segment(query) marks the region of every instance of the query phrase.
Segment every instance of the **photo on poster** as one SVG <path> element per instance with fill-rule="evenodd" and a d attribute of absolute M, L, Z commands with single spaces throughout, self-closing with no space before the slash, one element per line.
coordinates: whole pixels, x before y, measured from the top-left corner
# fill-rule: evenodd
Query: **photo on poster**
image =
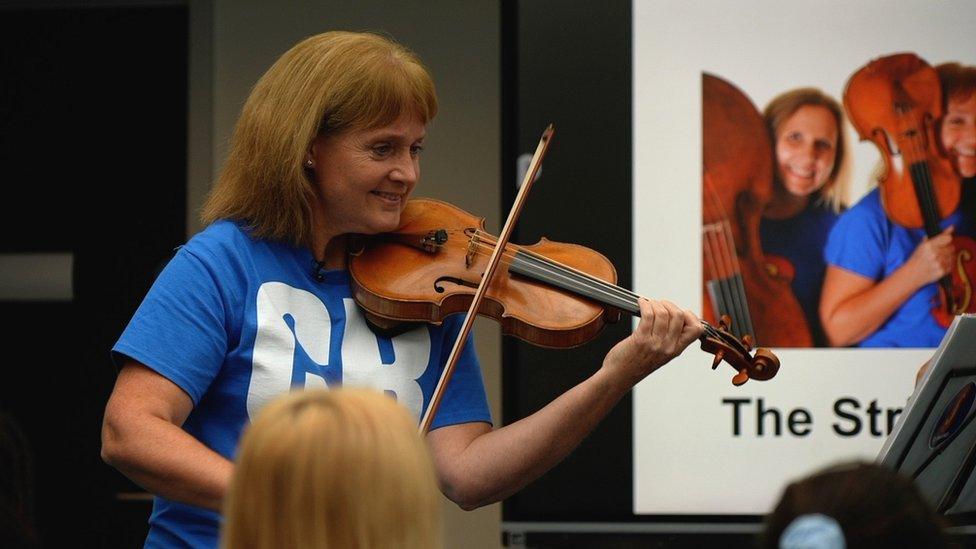
<path fill-rule="evenodd" d="M 954 147 L 954 125 L 966 124 L 952 113 L 965 117 L 976 83 L 976 69 L 954 61 L 933 66 L 911 52 L 879 56 L 850 74 L 839 100 L 814 87 L 798 87 L 778 93 L 760 112 L 744 92 L 719 76 L 702 74 L 703 236 L 704 317 L 713 324 L 725 316 L 733 333 L 771 347 L 931 347 L 939 344 L 954 315 L 973 311 L 971 280 L 976 279 L 972 218 L 962 201 L 961 178 L 974 176 Z M 849 119 L 862 140 L 874 142 L 878 153 L 869 190 L 850 214 L 848 141 L 844 127 Z M 905 292 L 875 292 L 873 287 L 899 271 L 914 280 Z M 951 265 L 944 282 L 931 264 L 941 259 Z M 825 311 L 819 310 L 828 264 L 835 273 L 826 285 Z M 946 258 L 924 243 L 928 238 L 944 244 Z M 846 218 L 832 238 L 831 231 L 843 214 Z M 938 235 L 951 226 L 951 238 Z"/>
<path fill-rule="evenodd" d="M 924 263 L 914 253 L 972 235 L 968 192 L 960 192 L 954 207 L 937 188 L 946 165 L 935 161 L 927 174 L 918 174 L 918 156 L 929 154 L 948 161 L 950 177 L 965 191 L 975 148 L 949 121 L 969 117 L 966 93 L 932 102 L 925 89 L 933 73 L 941 85 L 944 65 L 976 66 L 976 14 L 962 1 L 905 1 L 892 11 L 890 2 L 807 1 L 786 5 L 768 0 L 749 0 L 730 12 L 718 2 L 687 3 L 639 1 L 634 2 L 634 212 L 655 211 L 655 215 L 635 215 L 635 286 L 695 307 L 711 322 L 728 314 L 731 330 L 775 351 L 782 365 L 775 379 L 732 387 L 727 376 L 708 372 L 700 353 L 686 353 L 639 385 L 634 398 L 634 514 L 764 514 L 787 482 L 824 465 L 850 459 L 874 459 L 912 392 L 916 373 L 937 346 L 951 316 L 970 296 L 960 277 L 943 285 L 936 273 L 893 276 L 899 267 Z M 875 180 L 885 169 L 912 182 L 931 179 L 933 202 L 917 202 L 940 218 L 908 229 L 890 220 L 886 208 L 898 199 L 883 196 Z M 851 78 L 878 60 L 899 55 L 921 60 L 927 68 L 895 75 L 887 93 L 868 88 L 868 101 L 844 98 Z M 881 298 L 893 295 L 891 277 L 909 278 L 924 291 L 909 291 L 877 321 L 862 320 L 876 301 L 855 299 L 853 313 L 840 306 L 867 289 L 882 287 Z M 892 112 L 897 124 L 884 133 L 860 125 L 865 102 Z M 824 325 L 821 302 L 832 312 Z M 665 196 L 670 208 L 656 207 Z M 951 265 L 966 262 L 961 254 Z"/>

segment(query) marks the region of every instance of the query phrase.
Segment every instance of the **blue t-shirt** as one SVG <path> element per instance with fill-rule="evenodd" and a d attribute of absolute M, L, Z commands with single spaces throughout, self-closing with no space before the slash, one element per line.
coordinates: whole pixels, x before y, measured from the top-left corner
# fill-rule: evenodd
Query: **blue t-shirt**
<path fill-rule="evenodd" d="M 392 338 L 378 336 L 370 330 L 352 298 L 347 271 L 327 271 L 320 282 L 314 275 L 315 259 L 306 248 L 253 239 L 234 222 L 217 221 L 184 245 L 160 274 L 112 351 L 118 364 L 128 356 L 154 370 L 185 390 L 195 405 L 182 428 L 211 449 L 232 460 L 243 428 L 262 406 L 275 397 L 296 387 L 329 387 L 344 384 L 373 387 L 391 394 L 418 417 L 426 408 L 460 326 L 462 314 L 448 318 L 442 326 L 424 325 Z M 216 547 L 218 542 L 219 513 L 156 497 L 146 547 Z M 468 422 L 490 422 L 490 415 L 473 342 L 467 344 L 431 428 Z"/>
<path fill-rule="evenodd" d="M 838 217 L 827 205 L 815 204 L 816 200 L 811 200 L 807 207 L 797 215 L 784 219 L 761 219 L 760 232 L 761 243 L 764 254 L 781 256 L 792 264 L 795 272 L 791 285 L 792 290 L 802 308 L 813 338 L 814 346 L 826 346 L 826 341 L 819 316 L 819 303 L 826 267 L 824 256 L 824 249 L 828 236 Z"/>
<path fill-rule="evenodd" d="M 889 220 L 885 214 L 878 189 L 874 189 L 840 217 L 830 235 L 825 254 L 829 264 L 879 282 L 889 276 L 906 262 L 925 237 L 924 229 L 908 229 Z M 937 323 L 931 311 L 939 306 L 939 284 L 935 281 L 922 287 L 910 297 L 873 333 L 856 345 L 862 347 L 937 347 L 947 330 Z M 972 235 L 971 219 L 963 214 L 961 208 L 940 222 L 941 229 L 954 226 L 956 235 Z"/>

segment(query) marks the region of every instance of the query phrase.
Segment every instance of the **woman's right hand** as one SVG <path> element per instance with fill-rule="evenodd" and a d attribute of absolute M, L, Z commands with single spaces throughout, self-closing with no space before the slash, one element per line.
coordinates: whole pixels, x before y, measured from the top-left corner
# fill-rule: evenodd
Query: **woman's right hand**
<path fill-rule="evenodd" d="M 950 226 L 939 234 L 931 238 L 927 238 L 919 244 L 903 267 L 910 272 L 919 287 L 938 280 L 950 272 L 955 251 L 952 241 L 952 235 L 954 228 Z"/>

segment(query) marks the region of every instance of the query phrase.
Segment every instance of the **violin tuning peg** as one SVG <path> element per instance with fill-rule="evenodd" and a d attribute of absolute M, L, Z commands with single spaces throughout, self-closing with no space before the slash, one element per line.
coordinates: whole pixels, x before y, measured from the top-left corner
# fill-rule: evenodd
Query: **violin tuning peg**
<path fill-rule="evenodd" d="M 715 354 L 713 362 L 711 367 L 714 371 L 722 361 L 724 356 L 725 352 L 724 350 L 720 349 Z"/>
<path fill-rule="evenodd" d="M 750 334 L 746 334 L 740 340 L 742 344 L 746 347 L 747 351 L 752 351 L 754 344 L 754 340 Z"/>
<path fill-rule="evenodd" d="M 719 328 L 724 331 L 728 331 L 731 325 L 732 320 L 729 315 L 725 314 L 720 316 L 719 323 Z"/>
<path fill-rule="evenodd" d="M 740 386 L 747 382 L 750 379 L 746 369 L 742 369 L 738 371 L 740 372 L 732 378 L 732 382 L 734 386 Z"/>

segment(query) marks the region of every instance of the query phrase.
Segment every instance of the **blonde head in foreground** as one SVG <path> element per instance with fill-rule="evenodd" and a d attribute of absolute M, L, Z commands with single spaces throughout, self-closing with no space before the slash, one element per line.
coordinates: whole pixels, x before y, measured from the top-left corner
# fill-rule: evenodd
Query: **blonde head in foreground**
<path fill-rule="evenodd" d="M 440 499 L 433 468 L 425 443 L 417 432 L 416 420 L 389 396 L 365 389 L 295 391 L 267 405 L 244 433 L 225 510 L 222 545 L 226 549 L 316 548 L 440 548 Z"/>

